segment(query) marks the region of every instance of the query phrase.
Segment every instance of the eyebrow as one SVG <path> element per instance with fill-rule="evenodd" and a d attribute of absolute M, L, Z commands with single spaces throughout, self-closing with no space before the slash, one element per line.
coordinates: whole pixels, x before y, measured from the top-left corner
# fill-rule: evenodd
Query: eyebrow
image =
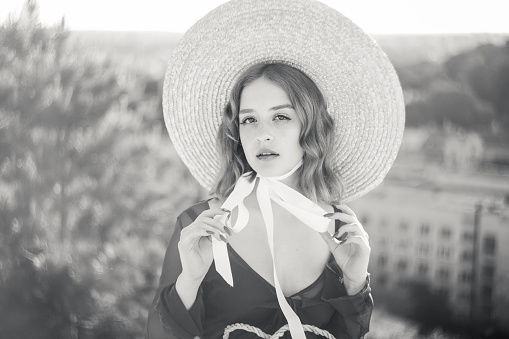
<path fill-rule="evenodd" d="M 271 111 L 276 111 L 280 109 L 287 108 L 294 109 L 294 107 L 290 104 L 285 104 L 281 105 L 275 106 L 269 109 Z M 251 113 L 255 111 L 252 109 L 243 109 L 239 111 L 239 115 L 244 114 Z"/>

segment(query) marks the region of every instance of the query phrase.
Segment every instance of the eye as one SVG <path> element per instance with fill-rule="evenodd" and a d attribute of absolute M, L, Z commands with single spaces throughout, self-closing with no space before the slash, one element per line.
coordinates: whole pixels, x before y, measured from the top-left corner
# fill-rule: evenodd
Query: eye
<path fill-rule="evenodd" d="M 246 124 L 250 124 L 254 122 L 256 122 L 256 120 L 252 117 L 246 117 L 242 119 L 240 123 L 242 125 Z"/>
<path fill-rule="evenodd" d="M 281 114 L 277 114 L 274 118 L 274 120 L 282 121 L 287 120 L 291 120 L 289 116 Z"/>

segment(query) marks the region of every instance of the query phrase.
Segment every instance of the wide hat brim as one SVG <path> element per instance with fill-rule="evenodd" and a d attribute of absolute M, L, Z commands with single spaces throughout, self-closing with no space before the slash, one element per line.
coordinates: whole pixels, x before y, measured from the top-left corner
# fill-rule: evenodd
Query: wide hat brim
<path fill-rule="evenodd" d="M 177 152 L 192 174 L 203 187 L 210 189 L 216 181 L 220 166 L 215 140 L 223 111 L 235 82 L 246 69 L 255 64 L 278 62 L 290 65 L 304 72 L 317 84 L 327 101 L 327 108 L 335 123 L 334 164 L 344 182 L 345 190 L 341 201 L 345 203 L 360 197 L 378 185 L 392 166 L 400 146 L 404 128 L 404 102 L 401 88 L 396 72 L 385 54 L 374 41 L 348 18 L 320 2 L 303 0 L 234 0 L 220 6 L 206 15 L 187 31 L 177 46 L 168 64 L 163 91 L 163 104 L 165 123 Z"/>

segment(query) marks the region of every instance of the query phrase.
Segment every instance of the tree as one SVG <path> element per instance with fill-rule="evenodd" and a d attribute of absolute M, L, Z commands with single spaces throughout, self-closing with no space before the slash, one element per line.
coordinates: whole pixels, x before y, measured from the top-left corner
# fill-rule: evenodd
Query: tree
<path fill-rule="evenodd" d="M 504 46 L 486 45 L 482 45 L 471 51 L 465 52 L 451 58 L 444 65 L 447 72 L 452 79 L 463 83 L 471 89 L 475 97 L 492 107 L 498 122 L 506 133 L 509 132 L 509 92 L 509 42 Z"/>
<path fill-rule="evenodd" d="M 0 27 L 0 78 L 0 225 L 0 304 L 0 331 L 3 336 L 15 338 L 132 338 L 141 336 L 148 306 L 152 298 L 167 239 L 178 210 L 203 194 L 176 155 L 167 138 L 163 137 L 161 117 L 157 116 L 159 100 L 140 96 L 132 91 L 143 85 L 143 79 L 128 70 L 119 68 L 109 59 L 89 54 L 71 41 L 63 23 L 57 27 L 44 28 L 39 22 L 36 1 L 27 1 L 23 13 Z M 136 103 L 130 104 L 130 96 L 136 98 Z"/>

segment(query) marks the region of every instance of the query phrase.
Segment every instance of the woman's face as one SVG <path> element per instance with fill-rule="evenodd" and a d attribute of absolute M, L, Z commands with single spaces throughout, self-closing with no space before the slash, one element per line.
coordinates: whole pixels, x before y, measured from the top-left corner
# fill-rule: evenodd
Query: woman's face
<path fill-rule="evenodd" d="M 248 163 L 256 172 L 263 176 L 279 176 L 287 173 L 302 159 L 304 152 L 299 143 L 299 138 L 302 124 L 285 91 L 275 83 L 262 77 L 252 82 L 243 89 L 240 99 L 239 124 L 240 139 Z"/>

